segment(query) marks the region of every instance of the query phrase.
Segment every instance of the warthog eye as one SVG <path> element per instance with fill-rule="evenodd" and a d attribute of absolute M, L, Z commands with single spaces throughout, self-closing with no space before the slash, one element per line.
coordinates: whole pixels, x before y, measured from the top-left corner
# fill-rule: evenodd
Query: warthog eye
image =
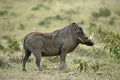
<path fill-rule="evenodd" d="M 79 27 L 77 31 L 78 33 L 82 33 L 83 31 L 81 27 Z"/>
<path fill-rule="evenodd" d="M 89 38 L 85 36 L 85 39 L 87 39 Z"/>

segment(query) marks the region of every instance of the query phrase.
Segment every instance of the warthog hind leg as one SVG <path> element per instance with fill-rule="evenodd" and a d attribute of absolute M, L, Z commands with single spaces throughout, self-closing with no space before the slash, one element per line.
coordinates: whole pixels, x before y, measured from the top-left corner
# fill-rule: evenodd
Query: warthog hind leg
<path fill-rule="evenodd" d="M 29 50 L 25 49 L 24 48 L 25 57 L 24 55 L 23 62 L 23 69 L 21 70 L 26 71 L 25 66 L 26 62 L 31 54 L 31 52 Z"/>

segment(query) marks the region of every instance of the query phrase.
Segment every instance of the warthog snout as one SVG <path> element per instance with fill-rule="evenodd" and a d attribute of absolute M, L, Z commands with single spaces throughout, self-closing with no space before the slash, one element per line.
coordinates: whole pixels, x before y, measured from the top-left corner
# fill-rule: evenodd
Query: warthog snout
<path fill-rule="evenodd" d="M 82 44 L 86 44 L 88 46 L 93 46 L 94 45 L 93 38 L 93 34 L 94 36 L 93 32 L 92 35 L 88 38 L 84 33 L 84 36 L 80 38 L 79 36 L 79 40 L 80 40 Z"/>
<path fill-rule="evenodd" d="M 86 45 L 91 46 L 95 45 L 94 44 L 93 41 L 89 39 L 87 43 L 86 41 Z"/>
<path fill-rule="evenodd" d="M 93 40 L 87 37 L 84 37 L 82 44 L 86 44 L 88 46 L 93 46 L 94 44 Z"/>
<path fill-rule="evenodd" d="M 89 38 L 87 37 L 86 41 L 86 45 L 91 46 L 93 46 L 94 45 L 93 40 L 93 38 L 94 34 L 92 32 L 92 34 Z"/>

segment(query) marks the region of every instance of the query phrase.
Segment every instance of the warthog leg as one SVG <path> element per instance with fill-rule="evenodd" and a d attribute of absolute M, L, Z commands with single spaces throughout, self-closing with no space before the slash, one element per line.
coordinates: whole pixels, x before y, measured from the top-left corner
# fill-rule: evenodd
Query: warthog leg
<path fill-rule="evenodd" d="M 61 53 L 60 56 L 60 65 L 59 70 L 62 70 L 66 68 L 66 63 L 65 65 L 66 61 L 66 53 Z"/>
<path fill-rule="evenodd" d="M 42 71 L 42 68 L 40 64 L 42 55 L 41 56 L 41 52 L 35 52 L 37 53 L 33 53 L 36 59 L 36 65 L 39 70 Z"/>
<path fill-rule="evenodd" d="M 25 66 L 26 62 L 31 54 L 31 52 L 29 50 L 25 49 L 24 48 L 25 57 L 24 55 L 23 62 L 23 69 L 21 70 L 26 71 Z"/>

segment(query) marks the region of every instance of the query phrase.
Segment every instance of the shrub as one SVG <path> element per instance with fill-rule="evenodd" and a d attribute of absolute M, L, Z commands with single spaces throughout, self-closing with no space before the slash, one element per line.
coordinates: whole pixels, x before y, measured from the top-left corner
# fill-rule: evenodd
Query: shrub
<path fill-rule="evenodd" d="M 111 11 L 107 8 L 100 8 L 99 12 L 93 12 L 92 15 L 95 19 L 98 19 L 100 17 L 107 17 L 111 16 Z"/>
<path fill-rule="evenodd" d="M 93 12 L 92 14 L 92 18 L 93 17 L 96 19 L 100 17 L 99 13 L 97 12 Z"/>
<path fill-rule="evenodd" d="M 58 56 L 54 56 L 56 57 L 50 57 L 47 59 L 51 62 L 57 63 L 59 60 Z"/>
<path fill-rule="evenodd" d="M 114 25 L 115 23 L 115 17 L 111 17 L 109 21 L 109 23 L 110 25 Z"/>
<path fill-rule="evenodd" d="M 109 9 L 105 8 L 101 8 L 99 14 L 101 17 L 109 17 L 111 15 L 111 11 Z"/>
<path fill-rule="evenodd" d="M 79 64 L 77 68 L 81 73 L 82 71 L 86 72 L 88 64 L 86 63 L 88 62 L 83 62 L 80 60 L 79 59 Z"/>
<path fill-rule="evenodd" d="M 79 64 L 81 61 L 81 59 L 75 59 L 77 58 L 73 59 L 73 63 L 75 64 Z"/>
<path fill-rule="evenodd" d="M 120 15 L 120 10 L 116 11 L 116 13 L 119 17 Z"/>
<path fill-rule="evenodd" d="M 10 36 L 6 35 L 5 35 L 1 37 L 4 39 L 7 40 L 11 37 Z"/>
<path fill-rule="evenodd" d="M 76 10 L 78 9 L 74 10 L 76 9 L 72 9 L 65 11 L 65 13 L 70 15 L 73 14 L 79 14 L 80 12 L 80 10 Z"/>
<path fill-rule="evenodd" d="M 4 48 L 4 47 L 1 43 L 0 45 L 0 49 L 3 50 Z"/>
<path fill-rule="evenodd" d="M 95 23 L 91 22 L 89 23 L 90 27 L 97 27 L 97 25 Z"/>
<path fill-rule="evenodd" d="M 84 25 L 85 23 L 85 21 L 80 21 L 79 24 Z"/>
<path fill-rule="evenodd" d="M 34 11 L 36 11 L 40 9 L 39 6 L 36 6 L 31 9 Z"/>
<path fill-rule="evenodd" d="M 9 50 L 1 44 L 0 45 L 0 50 L 4 51 L 2 52 L 5 53 Z"/>
<path fill-rule="evenodd" d="M 115 57 L 120 59 L 120 34 L 117 32 L 110 31 L 106 30 L 102 30 L 103 41 L 105 42 L 105 46 L 104 49 L 109 49 L 112 54 L 114 54 L 114 56 L 117 56 Z"/>
<path fill-rule="evenodd" d="M 56 15 L 54 18 L 54 19 L 59 20 L 64 20 L 64 18 L 59 15 Z"/>
<path fill-rule="evenodd" d="M 39 4 L 31 9 L 34 11 L 36 11 L 41 9 L 45 9 L 49 10 L 51 8 L 46 5 L 42 4 Z"/>
<path fill-rule="evenodd" d="M 19 51 L 20 49 L 20 45 L 14 35 L 14 37 L 11 37 L 7 35 L 6 35 L 2 37 L 3 39 L 7 40 L 7 47 L 4 47 L 4 46 L 0 44 L 0 48 L 3 52 L 7 52 L 7 51 L 12 53 L 14 51 Z"/>
<path fill-rule="evenodd" d="M 46 20 L 42 20 L 44 21 L 41 21 L 37 24 L 39 25 L 46 26 L 50 24 L 50 21 Z"/>
<path fill-rule="evenodd" d="M 0 68 L 5 68 L 10 67 L 10 63 L 9 65 L 8 61 L 4 60 L 4 58 L 0 58 Z"/>
<path fill-rule="evenodd" d="M 119 60 L 120 58 L 120 46 L 114 46 L 116 47 L 111 47 L 110 49 L 110 53 L 111 51 Z"/>
<path fill-rule="evenodd" d="M 15 37 L 11 37 L 13 38 L 9 38 L 7 42 L 8 43 L 8 47 L 10 51 L 19 51 L 20 49 L 20 45 L 16 39 Z"/>
<path fill-rule="evenodd" d="M 25 30 L 25 26 L 26 27 L 24 24 L 20 24 L 19 30 L 20 29 L 21 30 Z"/>
<path fill-rule="evenodd" d="M 46 25 L 45 26 L 49 25 L 52 21 L 52 20 L 56 20 L 54 21 L 59 20 L 64 20 L 66 18 L 61 16 L 61 15 L 58 14 L 54 16 L 49 16 L 45 18 L 43 18 L 45 19 L 41 21 L 37 24 L 40 25 L 44 25 L 42 26 Z"/>
<path fill-rule="evenodd" d="M 96 62 L 97 63 L 93 63 L 91 66 L 91 67 L 95 72 L 99 70 L 100 67 L 98 63 Z"/>
<path fill-rule="evenodd" d="M 0 11 L 0 16 L 3 16 L 8 14 L 8 11 L 6 10 L 2 10 L 4 11 Z"/>
<path fill-rule="evenodd" d="M 95 72 L 99 70 L 100 68 L 100 67 L 99 63 L 95 62 L 96 63 L 91 62 L 93 63 L 89 63 L 88 61 L 83 61 L 79 60 L 79 63 L 77 64 L 79 64 L 77 68 L 81 73 L 82 71 L 86 72 L 92 70 L 96 71 Z M 91 70 L 89 70 L 89 69 L 90 69 Z"/>
<path fill-rule="evenodd" d="M 103 49 L 105 50 L 103 51 L 102 49 L 103 53 L 104 51 L 108 49 L 110 53 L 112 53 L 116 58 L 120 59 L 120 33 L 113 31 L 112 31 L 109 29 L 104 28 L 104 30 L 101 26 L 97 29 L 99 30 L 97 31 L 99 35 L 99 39 L 97 39 L 102 41 L 100 42 L 103 42 L 105 44 Z"/>

